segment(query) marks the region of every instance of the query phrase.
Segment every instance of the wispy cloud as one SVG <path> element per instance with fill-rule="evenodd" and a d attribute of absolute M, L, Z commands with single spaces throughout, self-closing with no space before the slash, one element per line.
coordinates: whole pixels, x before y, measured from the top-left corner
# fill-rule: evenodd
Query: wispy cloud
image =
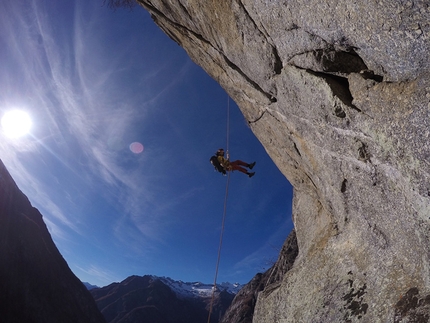
<path fill-rule="evenodd" d="M 249 271 L 253 272 L 266 270 L 272 266 L 276 262 L 277 258 L 282 246 L 279 242 L 285 239 L 286 235 L 291 229 L 293 225 L 291 217 L 289 217 L 283 224 L 279 226 L 278 230 L 272 234 L 266 242 L 259 248 L 250 254 L 246 256 L 234 265 L 233 268 L 234 271 L 230 274 L 232 276 L 237 275 L 245 271 Z"/>
<path fill-rule="evenodd" d="M 116 56 L 106 56 L 110 52 L 105 38 L 110 35 L 103 34 L 103 23 L 95 12 L 82 12 L 76 4 L 74 16 L 64 23 L 64 31 L 52 25 L 52 16 L 34 0 L 27 8 L 9 4 L 7 10 L 2 10 L 2 41 L 8 44 L 7 59 L 12 63 L 1 83 L 7 86 L 7 95 L 0 98 L 2 111 L 7 109 L 11 101 L 25 101 L 36 121 L 33 136 L 20 143 L 34 153 L 27 156 L 51 168 L 51 163 L 43 161 L 39 153 L 50 154 L 75 181 L 79 181 L 108 198 L 116 197 L 123 203 L 128 221 L 140 235 L 152 240 L 160 233 L 161 222 L 156 220 L 157 212 L 148 211 L 152 195 L 150 188 L 155 177 L 148 176 L 147 181 L 142 183 L 129 168 L 123 166 L 130 140 L 134 135 L 132 125 L 138 121 L 144 126 L 145 118 L 145 108 L 141 102 L 146 102 L 150 106 L 162 95 L 164 88 L 153 97 L 145 93 L 133 94 L 125 86 L 118 83 L 132 66 L 127 66 L 126 49 L 117 52 Z M 43 174 L 37 173 L 24 164 L 22 156 L 23 147 L 5 141 L 0 144 L 3 159 L 24 191 L 40 193 L 32 195 L 35 203 L 44 207 L 51 227 L 54 235 L 61 235 L 60 225 L 80 233 L 78 220 L 64 209 L 64 202 L 42 193 L 47 189 Z M 134 156 L 134 162 L 142 163 L 145 158 Z M 167 88 L 176 82 L 177 76 L 172 78 Z M 67 33 L 67 28 L 71 28 L 72 34 Z M 125 226 L 116 226 L 117 231 Z M 67 190 L 67 185 L 61 188 Z"/>
<path fill-rule="evenodd" d="M 117 282 L 121 279 L 116 275 L 110 271 L 105 268 L 101 268 L 96 265 L 91 264 L 87 267 L 84 268 L 80 266 L 74 266 L 76 267 L 75 271 L 78 270 L 87 275 L 91 277 L 92 280 L 91 283 L 101 284 L 102 285 L 109 284 L 113 282 Z"/>

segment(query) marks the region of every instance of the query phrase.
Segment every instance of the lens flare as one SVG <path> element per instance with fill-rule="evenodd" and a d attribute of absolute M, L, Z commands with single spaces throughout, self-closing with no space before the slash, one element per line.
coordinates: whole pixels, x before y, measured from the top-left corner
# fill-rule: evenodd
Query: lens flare
<path fill-rule="evenodd" d="M 144 149 L 144 147 L 141 143 L 137 142 L 132 142 L 134 143 L 131 143 L 129 147 L 132 152 L 136 154 L 142 153 Z"/>

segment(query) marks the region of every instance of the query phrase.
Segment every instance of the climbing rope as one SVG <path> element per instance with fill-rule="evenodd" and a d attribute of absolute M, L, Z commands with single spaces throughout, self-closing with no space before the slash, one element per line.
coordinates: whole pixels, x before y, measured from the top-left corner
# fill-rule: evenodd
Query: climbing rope
<path fill-rule="evenodd" d="M 220 260 L 221 251 L 224 231 L 226 214 L 227 204 L 228 192 L 230 177 L 230 172 L 228 172 L 227 179 L 226 190 L 224 202 L 224 209 L 223 214 L 222 223 L 218 253 L 217 261 L 216 266 L 214 282 L 212 291 L 212 295 L 210 305 L 210 307 L 208 319 L 208 323 L 210 323 L 210 318 L 212 313 L 214 298 L 215 298 L 216 284 L 219 266 Z"/>
<path fill-rule="evenodd" d="M 227 108 L 227 117 L 226 134 L 226 156 L 228 160 L 229 158 L 229 139 L 230 133 L 229 135 L 230 129 L 230 99 L 228 95 Z"/>
<path fill-rule="evenodd" d="M 227 178 L 225 194 L 222 222 L 218 252 L 214 281 L 211 299 L 209 312 L 208 319 L 207 323 L 210 323 L 211 313 L 212 315 L 213 306 L 215 295 L 217 278 L 218 274 L 220 259 L 222 245 L 226 214 L 227 206 L 228 193 L 230 178 L 230 173 L 228 170 L 227 174 Z M 229 159 L 229 130 L 230 124 L 229 126 L 230 120 L 230 99 L 228 96 L 227 109 L 227 120 L 226 147 L 227 159 Z"/>

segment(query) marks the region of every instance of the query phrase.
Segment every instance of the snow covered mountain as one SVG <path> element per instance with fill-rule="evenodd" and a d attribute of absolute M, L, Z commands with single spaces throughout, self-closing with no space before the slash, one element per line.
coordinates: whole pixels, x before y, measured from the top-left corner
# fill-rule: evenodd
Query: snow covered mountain
<path fill-rule="evenodd" d="M 206 284 L 199 282 L 190 282 L 176 281 L 168 277 L 163 277 L 151 276 L 155 279 L 158 279 L 171 288 L 175 292 L 178 297 L 212 297 L 213 284 Z M 231 284 L 233 283 L 224 282 L 220 284 L 217 284 L 217 288 L 216 292 L 226 291 L 230 294 L 236 295 L 239 290 L 244 286 L 238 283 Z"/>
<path fill-rule="evenodd" d="M 108 323 L 119 322 L 124 319 L 128 323 L 141 322 L 152 323 L 199 323 L 207 320 L 212 299 L 212 285 L 198 282 L 188 282 L 176 281 L 170 278 L 147 275 L 145 276 L 131 276 L 119 283 L 114 283 L 101 288 L 94 288 L 90 290 L 100 310 Z M 217 285 L 214 295 L 211 322 L 218 322 L 232 302 L 234 297 L 242 286 L 238 284 L 222 283 Z"/>

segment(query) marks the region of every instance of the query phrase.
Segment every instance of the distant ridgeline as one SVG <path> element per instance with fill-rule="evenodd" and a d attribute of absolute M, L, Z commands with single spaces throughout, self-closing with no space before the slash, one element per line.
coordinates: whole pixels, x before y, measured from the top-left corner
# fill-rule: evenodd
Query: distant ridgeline
<path fill-rule="evenodd" d="M 107 322 L 117 322 L 125 318 L 130 323 L 148 322 L 153 323 L 173 323 L 178 322 L 196 323 L 207 322 L 209 306 L 212 295 L 212 286 L 200 283 L 187 283 L 173 280 L 169 278 L 145 275 L 147 276 L 132 276 L 119 283 L 114 283 L 102 288 L 94 288 L 90 291 Z M 242 285 L 224 283 L 217 286 L 214 305 L 210 322 L 219 322 Z"/>
<path fill-rule="evenodd" d="M 187 283 L 164 277 L 148 276 L 132 276 L 119 283 L 114 283 L 102 288 L 94 288 L 90 285 L 91 293 L 96 301 L 98 307 L 105 317 L 108 323 L 119 322 L 123 319 L 128 323 L 180 323 L 184 322 L 191 323 L 207 322 L 209 309 L 212 293 L 212 286 L 198 282 Z M 218 284 L 210 323 L 252 323 L 255 307 L 259 293 L 269 286 L 277 286 L 285 274 L 291 269 L 298 254 L 298 248 L 295 230 L 292 230 L 284 243 L 277 261 L 270 269 L 263 273 L 259 273 L 245 285 L 225 283 Z"/>

